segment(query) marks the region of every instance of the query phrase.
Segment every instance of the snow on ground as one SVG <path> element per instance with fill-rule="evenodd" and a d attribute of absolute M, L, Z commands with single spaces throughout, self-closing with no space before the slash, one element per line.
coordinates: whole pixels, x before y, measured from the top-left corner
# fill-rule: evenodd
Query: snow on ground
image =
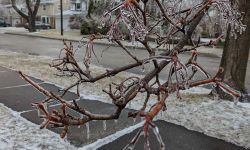
<path fill-rule="evenodd" d="M 236 105 L 232 102 L 226 101 L 214 101 L 210 99 L 204 95 L 196 94 L 190 94 L 183 94 L 183 101 L 177 100 L 172 98 L 168 101 L 167 106 L 168 110 L 163 115 L 163 119 L 170 122 L 184 126 L 188 129 L 198 131 L 210 136 L 214 137 L 245 147 L 250 148 L 250 104 L 240 104 Z"/>
<path fill-rule="evenodd" d="M 53 132 L 46 129 L 42 130 L 39 130 L 39 126 L 36 125 L 28 121 L 21 117 L 20 118 L 20 114 L 13 111 L 6 107 L 2 104 L 0 104 L 0 149 L 3 150 L 11 150 L 11 149 L 15 150 L 19 150 L 23 149 L 28 150 L 53 150 L 58 149 L 73 150 L 77 149 L 75 147 L 69 144 L 66 140 L 62 140 L 58 134 L 54 133 Z"/>
<path fill-rule="evenodd" d="M 167 102 L 167 110 L 159 115 L 157 119 L 161 119 L 184 126 L 189 129 L 201 132 L 210 136 L 216 137 L 244 147 L 250 148 L 250 104 L 240 103 L 235 106 L 233 102 L 225 101 L 215 101 L 208 97 L 210 90 L 198 87 L 199 88 L 193 88 L 187 91 L 182 91 L 182 100 L 178 100 L 174 94 L 170 96 Z M 0 51 L 0 60 L 1 58 L 0 66 L 4 66 L 18 70 L 21 70 L 28 75 L 36 77 L 46 81 L 51 82 L 62 87 L 65 87 L 73 83 L 74 79 L 72 78 L 66 81 L 65 78 L 61 78 L 54 76 L 55 70 L 48 67 L 48 62 L 50 62 L 52 58 L 37 56 L 29 56 L 24 54 L 5 52 L 7 51 Z M 103 88 L 107 87 L 110 81 L 120 81 L 128 76 L 134 75 L 130 73 L 126 73 L 122 74 L 118 74 L 118 76 L 103 80 L 94 84 L 85 84 L 81 89 L 81 93 L 85 98 L 96 99 L 111 103 L 107 95 L 101 92 Z M 139 95 L 129 106 L 130 108 L 137 109 L 141 107 L 143 95 Z M 94 75 L 106 70 L 106 69 L 96 66 L 92 66 Z M 37 130 L 38 133 L 45 131 Z M 154 104 L 153 99 L 150 104 Z"/>

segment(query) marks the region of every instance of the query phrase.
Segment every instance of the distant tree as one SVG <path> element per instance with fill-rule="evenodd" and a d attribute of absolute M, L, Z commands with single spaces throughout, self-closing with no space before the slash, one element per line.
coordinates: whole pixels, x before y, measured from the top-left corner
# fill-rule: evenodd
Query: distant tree
<path fill-rule="evenodd" d="M 0 17 L 3 18 L 4 16 L 4 11 L 3 7 L 0 6 Z"/>
<path fill-rule="evenodd" d="M 236 6 L 240 9 L 238 10 L 243 13 L 242 18 L 242 23 L 247 26 L 245 31 L 241 34 L 242 33 L 235 33 L 235 35 L 229 34 L 234 30 L 230 25 L 228 28 L 226 40 L 221 61 L 220 66 L 224 68 L 224 72 L 222 73 L 221 77 L 223 80 L 225 82 L 236 89 L 241 91 L 243 93 L 247 93 L 247 89 L 245 87 L 245 82 L 247 67 L 248 60 L 249 56 L 250 40 L 250 4 L 248 1 L 244 0 L 237 0 L 234 2 L 235 8 Z M 227 96 L 222 93 L 219 94 L 223 97 Z"/>
<path fill-rule="evenodd" d="M 9 4 L 9 1 L 7 0 L 0 0 L 0 17 L 3 18 L 5 17 L 6 13 L 7 13 L 5 7 L 3 6 Z"/>
<path fill-rule="evenodd" d="M 37 0 L 34 2 L 30 0 L 25 0 L 26 7 L 28 12 L 26 13 L 24 12 L 19 8 L 17 6 L 16 0 L 11 0 L 12 6 L 15 11 L 28 22 L 28 28 L 29 32 L 35 32 L 36 30 L 35 23 L 37 14 L 40 4 L 40 0 Z"/>
<path fill-rule="evenodd" d="M 93 13 L 94 9 L 94 4 L 93 0 L 89 0 L 88 8 L 87 15 L 88 18 L 91 18 L 91 14 Z"/>

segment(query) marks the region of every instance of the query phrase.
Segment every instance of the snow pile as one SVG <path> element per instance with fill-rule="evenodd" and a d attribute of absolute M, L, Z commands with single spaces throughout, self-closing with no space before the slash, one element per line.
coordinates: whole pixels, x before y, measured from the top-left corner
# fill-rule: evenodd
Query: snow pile
<path fill-rule="evenodd" d="M 232 102 L 226 101 L 215 101 L 207 96 L 210 90 L 199 87 L 198 88 L 194 88 L 181 92 L 182 100 L 176 99 L 176 95 L 174 94 L 169 97 L 167 101 L 167 110 L 159 115 L 157 119 L 161 119 L 184 126 L 189 129 L 205 133 L 205 134 L 245 147 L 250 148 L 250 104 L 240 104 L 236 105 Z M 50 62 L 51 58 L 36 56 L 30 56 L 22 54 L 6 52 L 7 51 L 0 51 L 0 60 L 1 58 L 0 66 L 4 66 L 22 71 L 27 74 L 58 85 L 62 87 L 66 87 L 73 83 L 75 79 L 72 78 L 68 80 L 54 76 L 55 70 L 48 67 L 48 62 Z M 125 73 L 123 74 L 118 74 L 118 76 L 103 80 L 100 81 L 95 84 L 84 84 L 81 89 L 82 95 L 86 98 L 102 100 L 106 102 L 111 102 L 107 95 L 102 92 L 102 88 L 108 87 L 109 81 L 118 82 L 124 79 L 128 76 L 136 75 L 129 73 Z M 140 95 L 127 107 L 135 109 L 139 109 L 142 106 L 144 95 Z M 97 74 L 106 70 L 107 69 L 95 66 L 91 67 L 95 70 L 91 73 Z M 35 131 L 42 137 L 42 132 L 49 132 L 46 130 L 39 130 Z M 148 104 L 153 105 L 156 101 L 152 100 Z M 22 133 L 28 136 L 34 136 L 27 133 Z M 51 145 L 49 142 L 43 145 Z M 6 122 L 5 120 L 0 122 Z"/>
<path fill-rule="evenodd" d="M 39 129 L 39 126 L 32 123 L 28 121 L 21 117 L 20 118 L 20 114 L 13 111 L 6 107 L 2 104 L 0 104 L 0 149 L 5 150 L 15 149 L 36 150 L 51 150 L 60 149 L 71 150 L 75 150 L 76 148 L 71 145 L 65 140 L 61 139 L 59 135 L 50 131 L 46 129 L 42 130 Z"/>

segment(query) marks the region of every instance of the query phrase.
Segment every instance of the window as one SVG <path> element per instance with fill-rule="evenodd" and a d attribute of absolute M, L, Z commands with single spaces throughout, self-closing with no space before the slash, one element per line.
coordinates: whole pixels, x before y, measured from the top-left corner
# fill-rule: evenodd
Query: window
<path fill-rule="evenodd" d="M 50 22 L 50 20 L 48 16 L 41 16 L 41 22 L 44 24 L 49 24 Z"/>
<path fill-rule="evenodd" d="M 61 6 L 60 3 L 57 7 L 58 10 L 61 10 Z"/>
<path fill-rule="evenodd" d="M 75 3 L 75 10 L 81 10 L 81 3 Z"/>
<path fill-rule="evenodd" d="M 46 8 L 46 5 L 43 5 L 43 9 L 45 12 Z"/>

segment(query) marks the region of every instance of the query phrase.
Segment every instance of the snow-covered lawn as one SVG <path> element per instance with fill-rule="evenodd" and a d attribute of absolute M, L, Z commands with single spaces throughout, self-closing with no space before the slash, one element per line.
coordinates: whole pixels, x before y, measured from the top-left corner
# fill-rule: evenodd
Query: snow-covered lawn
<path fill-rule="evenodd" d="M 210 99 L 207 95 L 211 91 L 203 88 L 194 88 L 187 91 L 182 91 L 182 96 L 183 100 L 179 100 L 175 98 L 175 95 L 171 95 L 167 102 L 167 110 L 159 115 L 157 119 L 162 119 L 177 124 L 182 125 L 189 129 L 199 131 L 211 136 L 219 138 L 244 147 L 250 148 L 250 104 L 242 103 L 235 105 L 231 102 L 227 101 L 217 101 Z M 52 75 L 57 72 L 49 67 L 47 63 L 51 62 L 51 58 L 38 56 L 30 56 L 23 54 L 7 52 L 7 51 L 0 50 L 0 66 L 5 66 L 17 70 L 21 70 L 27 74 L 55 84 L 64 87 L 70 85 L 75 79 L 72 78 L 68 80 Z M 111 103 L 107 95 L 102 92 L 102 89 L 108 86 L 109 82 L 120 81 L 133 74 L 129 73 L 124 73 L 114 77 L 97 82 L 95 85 L 91 84 L 84 84 L 81 89 L 81 93 L 83 97 L 101 100 L 106 102 Z M 5 126 L 2 129 L 2 125 L 0 122 L 0 133 L 9 131 L 14 135 L 9 137 L 9 142 L 14 143 L 15 140 L 16 142 L 15 131 L 17 135 L 24 134 L 28 141 L 32 141 L 32 139 L 36 134 L 29 136 L 30 131 L 26 130 L 22 131 L 21 129 L 15 128 L 17 130 L 12 130 L 11 127 Z M 12 112 L 8 109 L 1 105 L 0 106 L 0 118 L 9 119 L 14 122 L 16 120 L 22 120 L 19 116 Z M 51 131 L 45 130 L 38 130 L 38 127 L 24 121 L 20 121 L 32 128 L 34 132 L 42 136 L 56 137 L 55 139 L 60 138 L 52 133 L 46 135 Z M 139 95 L 136 100 L 128 106 L 137 110 L 142 102 L 143 95 Z M 106 69 L 96 66 L 92 66 L 94 75 L 106 70 Z M 68 144 L 59 140 L 53 140 L 60 145 L 54 145 L 56 146 L 64 146 L 66 150 L 69 146 Z M 53 145 L 47 142 L 49 138 L 45 140 L 45 145 Z M 62 142 L 62 145 L 58 143 Z"/>

